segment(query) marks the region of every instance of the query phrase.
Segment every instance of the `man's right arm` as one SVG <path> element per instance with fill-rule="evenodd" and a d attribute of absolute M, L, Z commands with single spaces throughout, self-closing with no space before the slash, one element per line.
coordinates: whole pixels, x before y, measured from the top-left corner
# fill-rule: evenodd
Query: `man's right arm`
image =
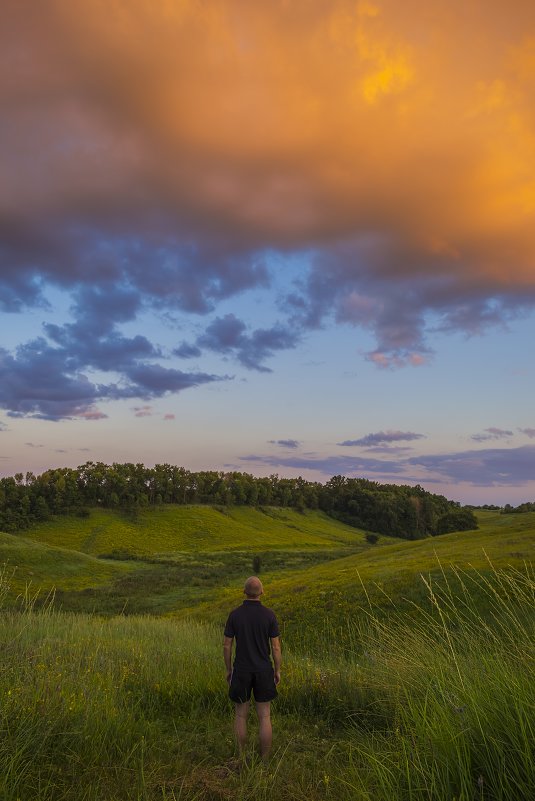
<path fill-rule="evenodd" d="M 275 683 L 277 686 L 280 682 L 281 674 L 281 650 L 280 637 L 271 637 L 271 650 L 273 659 L 274 667 L 274 673 Z"/>
<path fill-rule="evenodd" d="M 227 682 L 230 684 L 231 679 L 232 675 L 232 656 L 233 638 L 225 635 L 224 640 L 223 648 Z"/>

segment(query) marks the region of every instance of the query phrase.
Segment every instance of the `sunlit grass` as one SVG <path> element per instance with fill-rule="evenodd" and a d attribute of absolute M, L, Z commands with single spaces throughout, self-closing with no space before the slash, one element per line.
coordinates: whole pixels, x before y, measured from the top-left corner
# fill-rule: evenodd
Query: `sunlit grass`
<path fill-rule="evenodd" d="M 492 568 L 521 568 L 535 556 L 535 514 L 505 515 L 481 513 L 481 530 L 454 533 L 416 541 L 393 540 L 379 548 L 373 546 L 364 551 L 297 571 L 271 575 L 267 587 L 266 601 L 275 608 L 286 625 L 292 628 L 309 624 L 313 627 L 318 618 L 328 617 L 333 625 L 342 625 L 354 616 L 357 609 L 368 604 L 369 600 L 386 612 L 401 605 L 409 613 L 415 601 L 425 606 L 429 602 L 422 576 L 441 580 L 443 572 L 452 576 L 451 569 L 457 566 L 483 575 Z M 239 601 L 239 587 L 222 586 L 216 598 L 204 604 L 191 606 L 186 612 L 201 618 L 221 622 L 227 608 Z"/>
<path fill-rule="evenodd" d="M 116 578 L 133 570 L 135 566 L 127 562 L 100 560 L 88 555 L 64 548 L 46 545 L 15 534 L 5 534 L 0 532 L 0 565 L 6 564 L 11 575 L 10 586 L 15 593 L 21 592 L 28 584 L 32 584 L 34 588 L 46 591 L 58 587 L 77 590 L 109 584 Z"/>
<path fill-rule="evenodd" d="M 241 507 L 183 506 L 167 504 L 159 508 L 139 511 L 134 518 L 118 511 L 92 508 L 89 517 L 62 516 L 34 526 L 26 534 L 34 540 L 95 555 L 121 550 L 140 555 L 167 554 L 179 551 L 189 552 L 227 550 L 311 549 L 343 546 L 363 542 L 363 532 L 339 522 L 318 511 L 306 510 L 302 513 L 290 509 Z"/>

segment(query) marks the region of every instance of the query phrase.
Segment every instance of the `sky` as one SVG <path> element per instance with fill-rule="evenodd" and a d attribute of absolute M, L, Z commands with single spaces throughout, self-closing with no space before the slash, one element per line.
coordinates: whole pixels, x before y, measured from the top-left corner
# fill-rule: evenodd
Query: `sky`
<path fill-rule="evenodd" d="M 273 0 L 267 4 L 243 0 L 84 0 L 3 0 L 0 41 L 0 475 L 94 462 L 176 463 L 192 470 L 236 470 L 325 481 L 337 474 L 424 487 L 466 504 L 535 501 L 535 364 L 535 4 L 522 0 L 379 0 Z"/>

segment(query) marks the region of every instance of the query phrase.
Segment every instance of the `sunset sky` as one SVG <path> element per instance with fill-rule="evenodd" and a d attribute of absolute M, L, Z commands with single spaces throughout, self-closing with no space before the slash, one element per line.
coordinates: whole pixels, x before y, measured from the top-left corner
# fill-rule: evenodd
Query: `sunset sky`
<path fill-rule="evenodd" d="M 535 4 L 526 0 L 363 0 L 83 0 L 3 0 L 0 33 L 0 474 L 96 461 L 168 462 L 192 469 L 238 470 L 325 480 L 336 474 L 420 485 L 462 502 L 512 504 L 535 498 Z"/>

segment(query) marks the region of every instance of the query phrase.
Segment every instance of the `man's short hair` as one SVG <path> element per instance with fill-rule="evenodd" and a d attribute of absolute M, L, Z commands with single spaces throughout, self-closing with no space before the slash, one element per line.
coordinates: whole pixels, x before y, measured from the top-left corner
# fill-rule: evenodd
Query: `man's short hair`
<path fill-rule="evenodd" d="M 247 597 L 252 598 L 258 598 L 263 592 L 263 587 L 262 583 L 259 578 L 255 576 L 251 576 L 246 580 L 244 588 L 244 593 Z"/>

